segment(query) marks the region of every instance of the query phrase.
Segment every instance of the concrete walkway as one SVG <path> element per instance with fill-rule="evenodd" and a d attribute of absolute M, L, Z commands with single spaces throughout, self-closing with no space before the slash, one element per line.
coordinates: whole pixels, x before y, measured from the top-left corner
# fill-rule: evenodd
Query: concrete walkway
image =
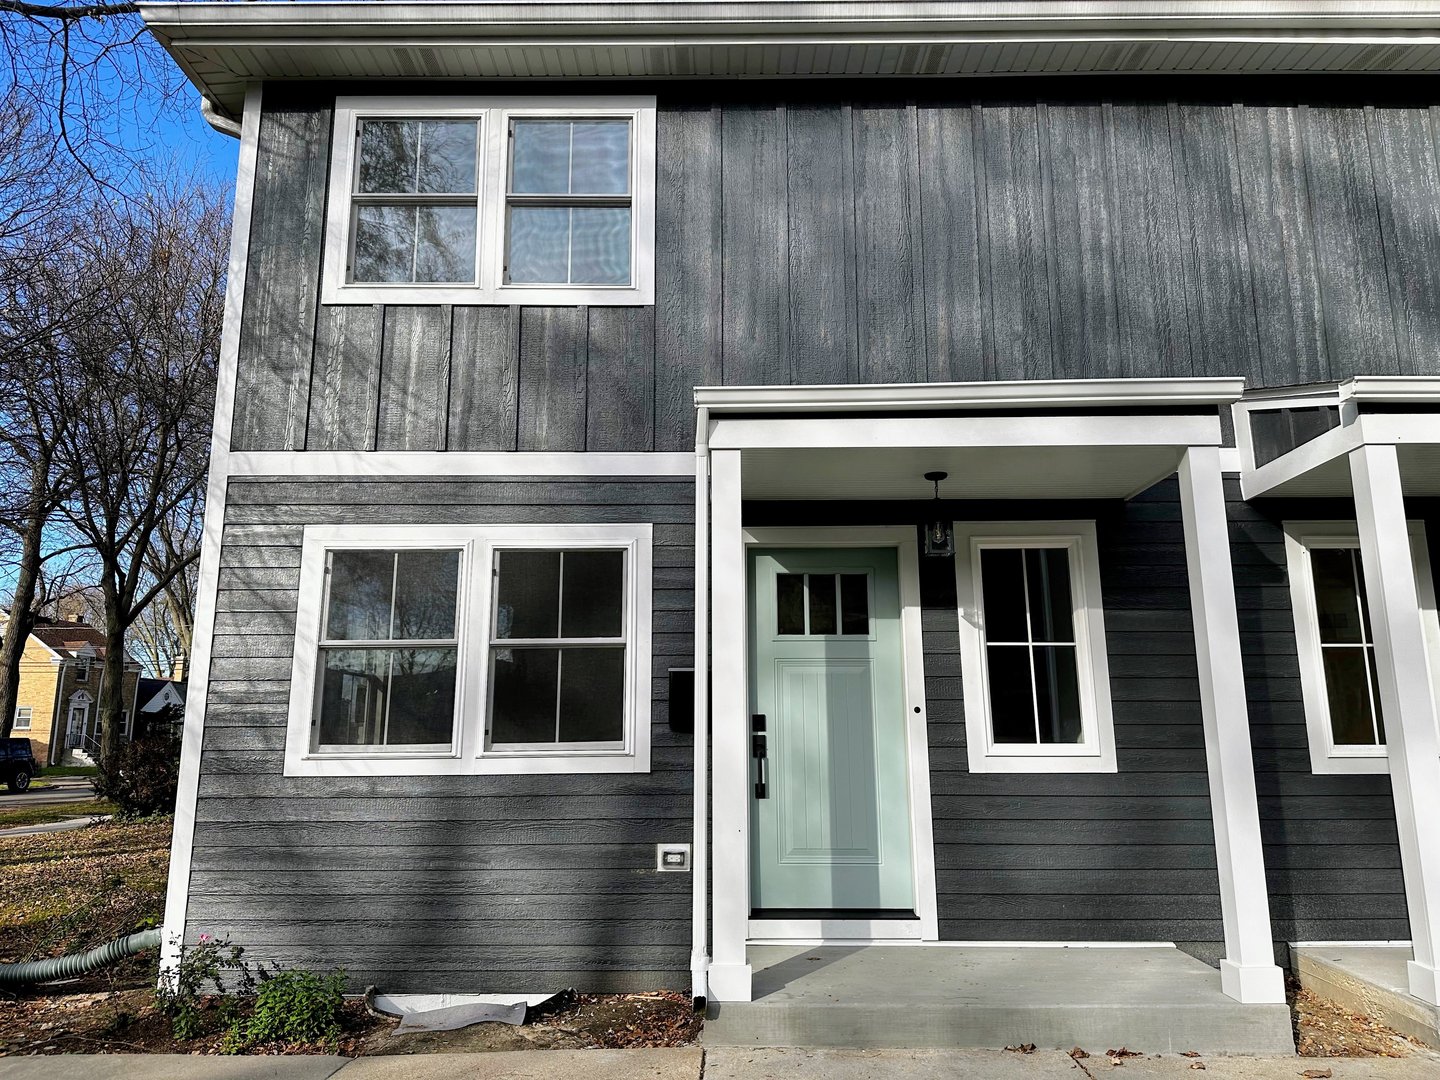
<path fill-rule="evenodd" d="M 111 815 L 98 815 L 89 817 L 68 819 L 61 821 L 0 829 L 0 838 L 19 837 L 60 832 L 83 828 L 93 823 L 111 820 Z M 3 823 L 3 816 L 0 816 L 0 823 Z"/>
<path fill-rule="evenodd" d="M 1102 1053 L 1077 1062 L 1059 1050 L 1028 1053 L 976 1050 L 712 1049 L 686 1048 L 664 1050 L 558 1050 L 375 1057 L 352 1060 L 335 1057 L 206 1057 L 159 1055 L 71 1055 L 0 1059 L 0 1080 L 330 1080 L 548 1080 L 879 1080 L 1091 1080 L 1096 1077 L 1156 1080 L 1194 1078 L 1201 1069 L 1214 1080 L 1291 1080 L 1306 1076 L 1330 1076 L 1337 1080 L 1440 1080 L 1440 1055 L 1424 1053 L 1401 1059 L 1330 1059 L 1154 1056 L 1123 1059 L 1124 1073 Z"/>

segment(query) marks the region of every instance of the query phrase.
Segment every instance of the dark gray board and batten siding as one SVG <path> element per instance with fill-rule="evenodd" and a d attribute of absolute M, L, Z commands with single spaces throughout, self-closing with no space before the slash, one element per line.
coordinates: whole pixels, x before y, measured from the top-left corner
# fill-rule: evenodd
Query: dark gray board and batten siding
<path fill-rule="evenodd" d="M 1068 100 L 1026 87 L 983 98 L 984 84 L 954 85 L 948 100 L 879 100 L 883 87 L 841 88 L 829 102 L 805 99 L 790 85 L 750 90 L 662 87 L 658 120 L 656 305 L 639 308 L 328 306 L 318 303 L 334 97 L 269 85 L 261 126 L 234 436 L 235 450 L 684 450 L 694 444 L 694 385 L 1229 375 L 1266 387 L 1370 374 L 1440 374 L 1440 188 L 1436 110 L 1423 105 L 1306 106 L 1276 83 L 1255 101 L 1214 102 L 1215 84 L 1173 83 L 1167 99 L 1141 99 L 1154 83 L 1134 83 L 1105 100 Z"/>
<path fill-rule="evenodd" d="M 343 965 L 355 986 L 373 983 L 390 992 L 627 990 L 689 985 L 691 876 L 654 872 L 656 842 L 688 842 L 692 833 L 693 755 L 691 738 L 668 729 L 666 671 L 693 665 L 693 483 L 687 479 L 425 480 L 397 481 L 255 478 L 229 482 L 186 928 L 187 941 L 204 932 L 227 934 L 259 958 L 323 969 Z M 303 525 L 309 524 L 542 523 L 653 522 L 652 771 L 648 774 L 532 776 L 283 777 L 283 764 Z"/>

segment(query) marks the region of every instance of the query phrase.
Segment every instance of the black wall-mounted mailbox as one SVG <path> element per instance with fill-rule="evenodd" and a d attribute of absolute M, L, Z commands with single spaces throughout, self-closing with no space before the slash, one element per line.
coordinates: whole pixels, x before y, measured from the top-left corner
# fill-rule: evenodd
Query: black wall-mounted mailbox
<path fill-rule="evenodd" d="M 694 733 L 694 668 L 669 668 L 668 706 L 669 726 L 672 731 L 679 733 Z"/>

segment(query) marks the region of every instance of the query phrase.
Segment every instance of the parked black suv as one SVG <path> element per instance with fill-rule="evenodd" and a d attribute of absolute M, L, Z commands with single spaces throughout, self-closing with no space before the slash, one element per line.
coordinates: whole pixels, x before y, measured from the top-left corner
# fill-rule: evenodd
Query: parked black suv
<path fill-rule="evenodd" d="M 26 738 L 9 738 L 0 741 L 0 780 L 4 781 L 11 792 L 21 793 L 29 789 L 31 778 L 39 772 L 40 768 L 33 755 L 30 740 Z"/>

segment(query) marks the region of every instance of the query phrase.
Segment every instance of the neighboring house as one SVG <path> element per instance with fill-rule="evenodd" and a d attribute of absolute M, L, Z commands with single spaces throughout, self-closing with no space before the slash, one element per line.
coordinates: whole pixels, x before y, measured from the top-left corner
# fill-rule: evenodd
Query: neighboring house
<path fill-rule="evenodd" d="M 1394 77 L 1440 68 L 1431 22 L 1355 3 L 1214 4 L 1183 18 L 1169 6 L 1014 4 L 571 4 L 141 4 L 146 22 L 202 93 L 211 122 L 241 136 L 233 251 L 166 930 L 170 960 L 178 937 L 223 931 L 263 958 L 345 969 L 354 985 L 413 993 L 682 987 L 721 1003 L 753 997 L 757 943 L 1168 943 L 1213 965 L 1216 990 L 1276 1014 L 1288 946 L 1306 942 L 1402 942 L 1412 994 L 1436 1002 L 1440 910 L 1440 764 L 1431 673 L 1438 670 L 1432 568 L 1440 533 L 1440 129 L 1432 83 Z"/>
<path fill-rule="evenodd" d="M 136 716 L 142 718 L 142 724 L 147 721 L 152 722 L 167 715 L 167 710 L 183 710 L 187 685 L 183 680 L 141 678 L 138 682 L 136 699 L 137 705 Z"/>
<path fill-rule="evenodd" d="M 30 738 L 35 759 L 49 765 L 92 762 L 100 746 L 101 726 L 97 707 L 104 676 L 105 634 L 84 622 L 57 620 L 39 623 L 30 634 L 21 661 L 13 736 Z M 122 738 L 130 738 L 141 666 L 129 661 L 124 666 Z"/>

